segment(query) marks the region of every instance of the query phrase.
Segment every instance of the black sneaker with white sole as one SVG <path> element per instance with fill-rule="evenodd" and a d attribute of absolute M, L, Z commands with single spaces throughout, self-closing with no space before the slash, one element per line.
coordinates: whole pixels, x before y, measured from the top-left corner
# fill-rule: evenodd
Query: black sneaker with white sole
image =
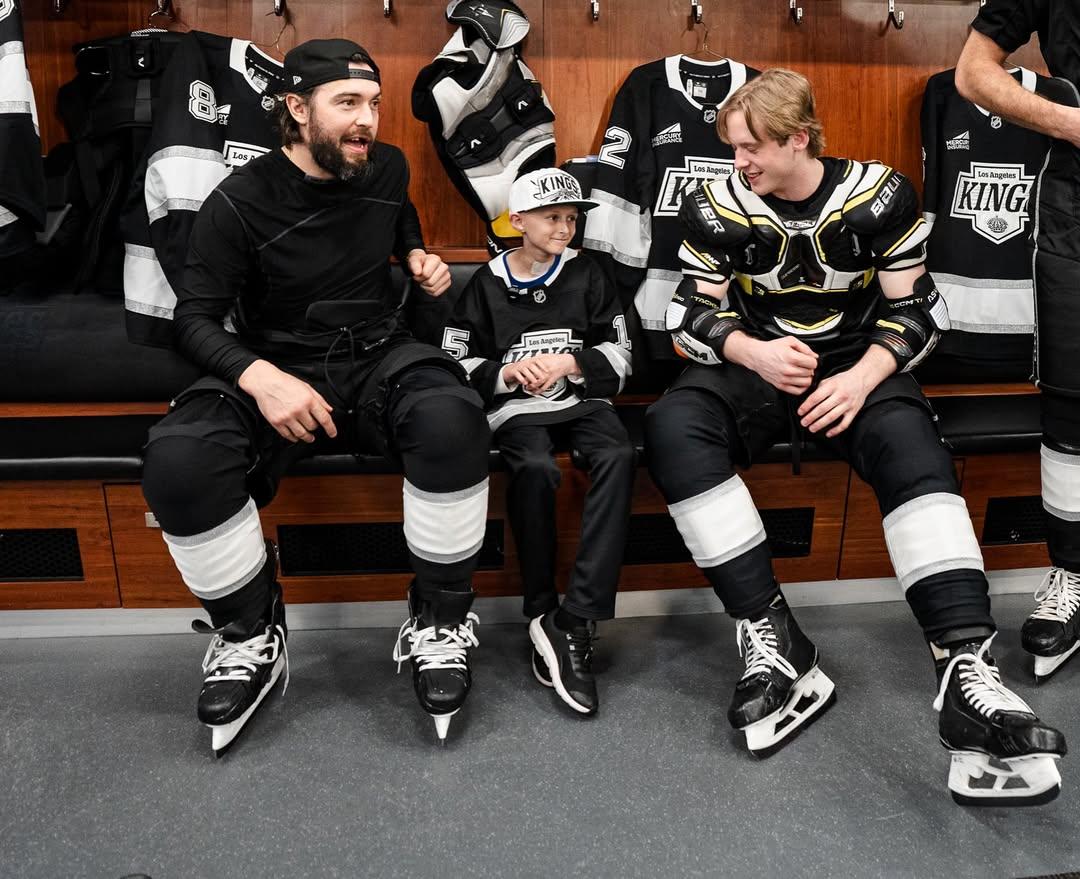
<path fill-rule="evenodd" d="M 541 616 L 532 620 L 529 628 L 530 636 L 536 651 L 547 667 L 552 685 L 563 702 L 577 712 L 587 715 L 594 715 L 599 707 L 594 675 L 591 669 L 596 622 L 590 621 L 569 631 L 564 631 L 555 626 L 555 609 Z M 534 659 L 534 674 L 537 668 Z"/>
<path fill-rule="evenodd" d="M 542 685 L 548 688 L 553 687 L 550 671 L 546 663 L 534 646 L 531 652 L 531 662 L 532 672 L 536 680 Z"/>

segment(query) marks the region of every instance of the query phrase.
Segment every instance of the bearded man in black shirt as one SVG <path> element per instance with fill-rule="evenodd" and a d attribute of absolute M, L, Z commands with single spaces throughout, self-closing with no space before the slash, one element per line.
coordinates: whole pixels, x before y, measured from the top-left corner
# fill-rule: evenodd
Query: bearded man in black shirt
<path fill-rule="evenodd" d="M 393 653 L 397 661 L 411 659 L 417 698 L 434 719 L 441 739 L 470 689 L 467 649 L 477 644 L 471 579 L 486 523 L 488 430 L 480 399 L 453 358 L 411 338 L 390 275 L 389 257 L 395 254 L 425 295 L 440 296 L 450 285 L 449 271 L 440 258 L 425 251 L 417 213 L 408 196 L 408 165 L 399 148 L 377 141 L 380 93 L 378 68 L 364 48 L 347 40 L 312 40 L 291 50 L 285 59 L 285 88 L 276 111 L 284 147 L 256 158 L 224 180 L 202 205 L 192 232 L 184 279 L 174 314 L 177 347 L 209 374 L 175 399 L 170 412 L 149 434 L 142 485 L 180 575 L 210 616 L 211 624 L 195 621 L 196 630 L 213 636 L 202 665 L 206 676 L 198 701 L 198 718 L 212 729 L 214 751 L 224 751 L 287 667 L 285 615 L 273 544 L 263 538 L 258 509 L 273 497 L 281 474 L 295 461 L 336 441 L 351 450 L 380 450 L 399 460 L 404 470 L 404 532 L 415 577 L 409 591 L 410 612 Z"/>

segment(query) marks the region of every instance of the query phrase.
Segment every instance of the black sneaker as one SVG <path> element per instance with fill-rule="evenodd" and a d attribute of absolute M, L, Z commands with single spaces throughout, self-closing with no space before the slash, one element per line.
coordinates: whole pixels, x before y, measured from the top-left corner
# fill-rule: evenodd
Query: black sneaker
<path fill-rule="evenodd" d="M 533 675 L 540 684 L 548 688 L 553 687 L 550 671 L 546 663 L 534 646 L 532 650 L 531 664 Z"/>
<path fill-rule="evenodd" d="M 547 666 L 552 684 L 560 698 L 575 711 L 587 715 L 594 715 L 598 708 L 598 700 L 594 677 L 591 670 L 595 622 L 589 621 L 583 626 L 564 632 L 554 625 L 555 609 L 541 616 L 532 620 L 529 627 L 530 637 L 536 650 Z"/>

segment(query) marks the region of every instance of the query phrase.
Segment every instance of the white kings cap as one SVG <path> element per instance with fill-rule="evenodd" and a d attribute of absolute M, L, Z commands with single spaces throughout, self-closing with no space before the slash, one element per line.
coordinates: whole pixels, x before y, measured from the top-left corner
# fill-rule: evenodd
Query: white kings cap
<path fill-rule="evenodd" d="M 598 203 L 584 199 L 578 181 L 570 174 L 556 168 L 544 168 L 529 173 L 517 179 L 511 186 L 508 206 L 509 212 L 518 214 L 545 207 L 560 205 L 576 205 L 583 210 L 596 207 Z"/>

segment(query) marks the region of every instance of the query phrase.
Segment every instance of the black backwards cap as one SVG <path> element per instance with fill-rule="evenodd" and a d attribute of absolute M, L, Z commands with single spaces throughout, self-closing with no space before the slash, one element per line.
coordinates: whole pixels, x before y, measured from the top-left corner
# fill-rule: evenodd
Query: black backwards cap
<path fill-rule="evenodd" d="M 361 79 L 381 83 L 379 69 L 367 51 L 357 43 L 343 39 L 315 39 L 299 44 L 285 55 L 281 93 L 305 91 L 328 82 L 346 79 Z M 373 70 L 362 70 L 349 67 L 351 61 L 368 64 Z"/>

